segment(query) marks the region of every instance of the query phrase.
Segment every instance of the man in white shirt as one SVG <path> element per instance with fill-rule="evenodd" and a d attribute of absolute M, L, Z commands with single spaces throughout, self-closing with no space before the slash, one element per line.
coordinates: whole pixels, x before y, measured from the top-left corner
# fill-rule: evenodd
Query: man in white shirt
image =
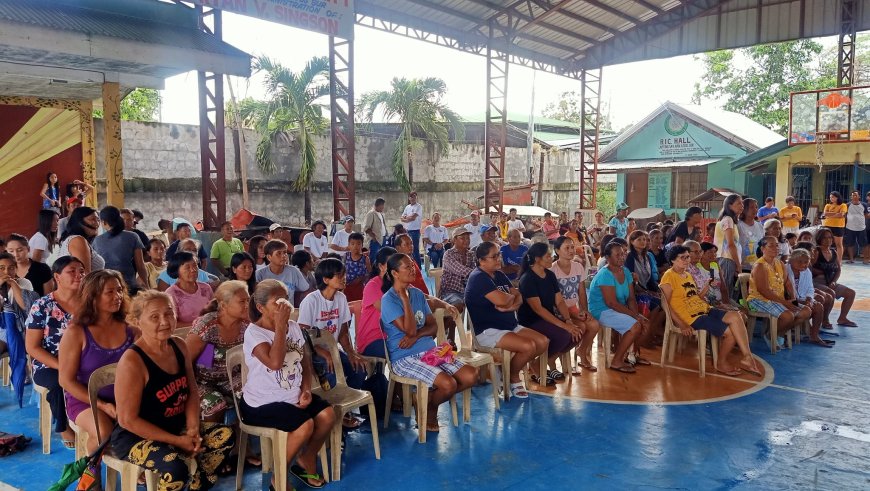
<path fill-rule="evenodd" d="M 373 208 L 365 215 L 364 221 L 362 227 L 365 238 L 364 245 L 369 251 L 369 257 L 374 260 L 379 249 L 383 246 L 385 238 L 387 234 L 387 229 L 383 213 L 385 202 L 383 198 L 380 197 L 375 200 Z"/>
<path fill-rule="evenodd" d="M 473 249 L 483 241 L 481 237 L 480 231 L 481 227 L 479 214 L 478 210 L 472 211 L 470 218 L 471 223 L 465 224 L 463 227 L 470 232 L 470 247 Z"/>
<path fill-rule="evenodd" d="M 324 222 L 320 220 L 318 220 L 312 223 L 312 233 L 306 234 L 303 240 L 303 248 L 312 255 L 316 261 L 318 261 L 326 256 L 329 251 L 328 246 L 328 240 L 325 233 L 326 226 Z"/>
<path fill-rule="evenodd" d="M 432 223 L 425 228 L 423 235 L 423 240 L 430 259 L 431 267 L 436 268 L 441 267 L 446 244 L 449 243 L 449 235 L 447 229 L 440 224 L 440 214 L 436 212 L 432 217 Z"/>
<path fill-rule="evenodd" d="M 417 193 L 413 190 L 409 195 L 409 202 L 406 206 L 401 217 L 401 222 L 403 223 L 408 234 L 412 238 L 413 244 L 413 253 L 414 259 L 419 266 L 421 264 L 420 249 L 420 242 L 423 212 L 423 206 L 417 202 Z"/>
<path fill-rule="evenodd" d="M 351 233 L 353 233 L 353 228 L 355 221 L 354 216 L 348 215 L 343 218 L 344 224 L 343 229 L 336 231 L 331 240 L 330 249 L 341 252 L 348 251 L 348 239 Z"/>
<path fill-rule="evenodd" d="M 508 226 L 508 231 L 513 230 L 519 230 L 521 234 L 525 232 L 526 228 L 523 221 L 517 217 L 517 209 L 512 207 L 509 211 Z"/>

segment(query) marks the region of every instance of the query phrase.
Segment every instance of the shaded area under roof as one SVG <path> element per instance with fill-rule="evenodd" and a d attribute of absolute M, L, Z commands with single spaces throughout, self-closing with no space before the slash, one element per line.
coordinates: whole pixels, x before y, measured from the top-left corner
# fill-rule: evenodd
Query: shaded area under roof
<path fill-rule="evenodd" d="M 692 167 L 706 166 L 722 160 L 724 158 L 713 158 L 711 159 L 677 160 L 665 159 L 632 160 L 609 162 L 599 162 L 598 167 L 598 172 L 603 173 L 631 170 L 649 170 Z"/>

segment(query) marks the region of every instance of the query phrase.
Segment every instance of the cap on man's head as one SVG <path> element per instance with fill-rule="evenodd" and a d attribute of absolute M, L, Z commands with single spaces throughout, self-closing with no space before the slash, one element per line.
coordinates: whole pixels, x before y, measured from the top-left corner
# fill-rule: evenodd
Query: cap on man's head
<path fill-rule="evenodd" d="M 479 211 L 475 210 L 471 212 L 471 215 L 479 216 L 480 215 Z"/>
<path fill-rule="evenodd" d="M 344 222 L 349 222 L 347 221 L 355 222 L 355 218 L 351 215 L 346 215 L 343 219 Z"/>
<path fill-rule="evenodd" d="M 452 238 L 455 239 L 461 236 L 466 234 L 470 235 L 472 233 L 463 227 L 459 227 L 455 229 L 454 229 L 452 233 Z"/>
<path fill-rule="evenodd" d="M 190 227 L 191 225 L 190 223 L 186 222 L 179 222 L 175 224 L 174 229 L 176 231 L 177 231 L 182 227 Z"/>
<path fill-rule="evenodd" d="M 274 223 L 269 226 L 269 232 L 273 232 L 279 229 L 283 228 L 281 224 L 277 223 Z"/>
<path fill-rule="evenodd" d="M 625 202 L 621 202 L 616 206 L 616 209 L 617 211 L 621 211 L 626 210 L 630 208 Z"/>

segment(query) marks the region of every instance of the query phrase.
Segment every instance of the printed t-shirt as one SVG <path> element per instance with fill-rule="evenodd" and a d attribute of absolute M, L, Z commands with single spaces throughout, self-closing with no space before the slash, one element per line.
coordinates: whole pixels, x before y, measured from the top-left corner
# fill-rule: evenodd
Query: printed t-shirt
<path fill-rule="evenodd" d="M 519 244 L 516 250 L 512 249 L 510 244 L 506 244 L 500 248 L 504 265 L 512 265 L 521 266 L 524 256 L 528 250 L 528 247 L 523 244 Z M 514 280 L 519 276 L 518 272 L 513 274 L 507 275 L 510 280 Z"/>
<path fill-rule="evenodd" d="M 246 365 L 248 369 L 248 376 L 243 389 L 243 395 L 245 403 L 252 407 L 257 407 L 267 404 L 281 402 L 292 404 L 297 404 L 300 398 L 303 373 L 304 338 L 300 328 L 297 323 L 291 320 L 287 332 L 287 349 L 281 369 L 274 371 L 265 366 L 253 353 L 254 348 L 263 343 L 273 344 L 275 337 L 275 332 L 261 327 L 255 324 L 249 324 L 245 331 L 243 347 Z"/>
<path fill-rule="evenodd" d="M 442 226 L 436 227 L 434 225 L 430 225 L 425 228 L 423 233 L 423 237 L 427 238 L 432 244 L 426 244 L 426 250 L 428 251 L 435 244 L 442 243 L 449 238 L 448 232 L 446 228 Z"/>
<path fill-rule="evenodd" d="M 616 299 L 620 304 L 627 305 L 627 301 L 630 294 L 630 285 L 632 281 L 632 274 L 627 268 L 623 267 L 624 279 L 623 283 L 618 283 L 615 277 L 609 267 L 602 267 L 596 274 L 592 280 L 588 294 L 588 303 L 590 312 L 597 320 L 602 312 L 610 308 L 605 303 L 600 286 L 610 286 L 615 287 Z"/>
<path fill-rule="evenodd" d="M 660 284 L 671 286 L 672 292 L 670 306 L 674 313 L 684 322 L 690 325 L 699 317 L 709 313 L 710 307 L 699 294 L 698 288 L 692 276 L 687 271 L 682 274 L 676 273 L 673 269 L 669 269 L 664 273 Z"/>
<path fill-rule="evenodd" d="M 517 313 L 517 317 L 520 324 L 527 326 L 533 324 L 542 318 L 531 308 L 526 299 L 538 297 L 542 307 L 555 315 L 555 303 L 556 293 L 560 293 L 558 281 L 552 271 L 546 270 L 543 278 L 530 270 L 520 277 L 519 288 L 524 300 Z"/>
<path fill-rule="evenodd" d="M 409 348 L 400 348 L 399 343 L 406 335 L 394 324 L 395 320 L 405 315 L 402 302 L 395 290 L 391 288 L 381 299 L 381 322 L 386 338 L 387 347 L 391 361 L 393 362 L 409 356 L 425 352 L 435 346 L 434 338 L 427 336 L 422 336 Z M 408 287 L 408 291 L 411 309 L 413 310 L 416 323 L 417 331 L 425 325 L 426 316 L 432 313 L 422 292 L 414 287 Z"/>
<path fill-rule="evenodd" d="M 569 307 L 579 305 L 579 291 L 581 283 L 585 280 L 586 274 L 583 264 L 577 261 L 570 261 L 571 266 L 570 270 L 567 274 L 554 262 L 551 270 L 554 274 L 557 280 L 563 297 Z"/>
<path fill-rule="evenodd" d="M 845 215 L 848 210 L 846 204 L 835 205 L 831 203 L 827 203 L 824 208 L 824 214 L 826 215 L 830 213 L 841 213 Z M 832 217 L 831 218 L 822 218 L 822 224 L 827 227 L 845 227 L 845 217 L 836 218 Z"/>
<path fill-rule="evenodd" d="M 351 320 L 351 315 L 345 295 L 341 292 L 336 292 L 332 300 L 325 299 L 320 290 L 315 290 L 307 295 L 300 303 L 298 323 L 331 333 L 337 343 L 340 327 Z"/>
<path fill-rule="evenodd" d="M 512 287 L 510 280 L 502 271 L 496 271 L 493 277 L 478 268 L 470 274 L 465 291 L 465 303 L 472 321 L 475 333 L 479 334 L 488 329 L 513 330 L 517 325 L 517 319 L 514 312 L 503 312 L 496 309 L 492 302 L 487 299 L 486 295 L 496 290 L 509 294 Z"/>

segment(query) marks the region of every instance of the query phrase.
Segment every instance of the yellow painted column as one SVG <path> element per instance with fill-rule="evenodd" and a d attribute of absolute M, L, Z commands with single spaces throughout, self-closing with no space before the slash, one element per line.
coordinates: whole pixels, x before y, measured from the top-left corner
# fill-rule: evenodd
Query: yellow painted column
<path fill-rule="evenodd" d="M 98 205 L 96 169 L 95 137 L 93 119 L 93 105 L 91 101 L 81 101 L 80 112 L 82 157 L 82 164 L 83 181 L 93 187 L 94 191 L 87 195 L 85 205 L 96 209 Z"/>
<path fill-rule="evenodd" d="M 776 168 L 776 178 L 775 205 L 780 208 L 785 206 L 785 198 L 790 195 L 792 187 L 791 160 L 789 156 L 782 156 L 777 159 Z"/>
<path fill-rule="evenodd" d="M 104 119 L 104 141 L 106 154 L 107 204 L 121 209 L 124 205 L 124 193 L 123 170 L 120 107 L 121 99 L 119 83 L 115 82 L 104 82 L 102 88 L 102 95 Z"/>

